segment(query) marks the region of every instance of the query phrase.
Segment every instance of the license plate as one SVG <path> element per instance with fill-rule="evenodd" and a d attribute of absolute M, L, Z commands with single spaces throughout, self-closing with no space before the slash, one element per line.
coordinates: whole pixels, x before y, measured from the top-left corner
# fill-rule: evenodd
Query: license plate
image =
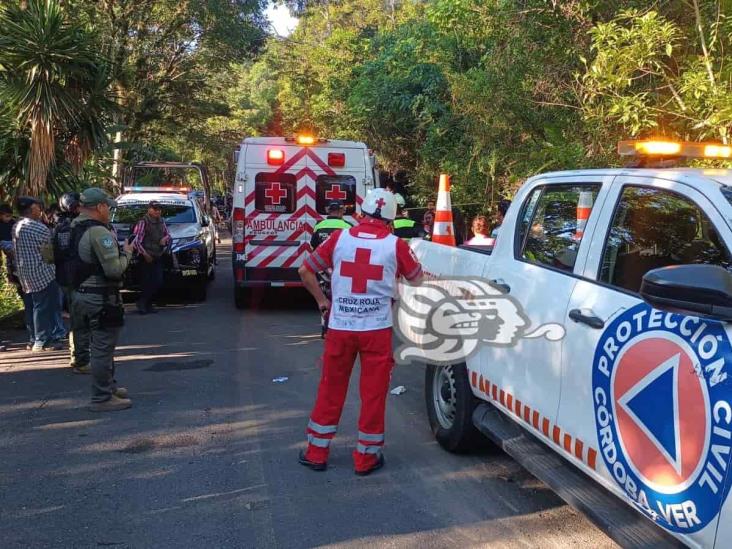
<path fill-rule="evenodd" d="M 183 270 L 182 273 L 183 276 L 193 276 L 197 275 L 197 271 L 195 269 L 193 270 Z"/>

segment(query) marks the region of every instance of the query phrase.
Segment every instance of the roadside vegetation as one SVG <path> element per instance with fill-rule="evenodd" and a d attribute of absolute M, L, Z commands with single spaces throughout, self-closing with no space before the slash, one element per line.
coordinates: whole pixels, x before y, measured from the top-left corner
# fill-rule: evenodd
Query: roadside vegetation
<path fill-rule="evenodd" d="M 7 282 L 6 273 L 6 266 L 4 262 L 0 266 L 0 327 L 7 322 L 9 318 L 13 317 L 21 311 L 23 307 L 22 302 L 19 297 L 15 288 Z"/>
<path fill-rule="evenodd" d="M 618 164 L 614 148 L 620 139 L 648 136 L 729 141 L 732 128 L 732 64 L 725 62 L 732 50 L 732 0 L 516 0 L 297 0 L 284 2 L 301 19 L 295 32 L 286 38 L 269 34 L 262 3 L 250 0 L 8 0 L 0 10 L 0 200 L 20 190 L 38 192 L 94 184 L 110 185 L 125 162 L 149 158 L 199 160 L 209 164 L 216 185 L 224 190 L 233 179 L 231 154 L 242 137 L 311 131 L 325 137 L 363 140 L 377 153 L 385 170 L 404 172 L 412 198 L 421 204 L 434 194 L 438 172 L 453 174 L 454 203 L 494 204 L 501 196 L 510 196 L 524 178 L 544 170 Z"/>

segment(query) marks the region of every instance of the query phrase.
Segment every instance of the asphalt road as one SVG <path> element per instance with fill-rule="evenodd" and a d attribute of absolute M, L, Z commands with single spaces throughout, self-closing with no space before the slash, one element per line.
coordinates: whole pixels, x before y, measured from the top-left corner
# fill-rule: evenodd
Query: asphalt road
<path fill-rule="evenodd" d="M 89 377 L 71 375 L 63 353 L 36 355 L 17 350 L 0 355 L 0 547 L 148 548 L 187 547 L 436 547 L 459 546 L 523 547 L 612 547 L 609 539 L 506 456 L 493 450 L 465 457 L 448 454 L 435 443 L 428 428 L 423 401 L 423 371 L 416 367 L 397 367 L 391 386 L 406 385 L 407 393 L 388 397 L 386 468 L 365 479 L 353 474 L 350 454 L 355 441 L 358 400 L 357 384 L 353 382 L 327 472 L 315 473 L 296 464 L 297 451 L 304 446 L 304 429 L 316 389 L 321 342 L 318 316 L 307 296 L 290 291 L 271 294 L 253 309 L 242 312 L 232 306 L 230 263 L 225 248 L 206 303 L 169 302 L 157 316 L 129 315 L 118 354 L 118 381 L 129 390 L 135 406 L 130 410 L 102 415 L 88 413 Z M 272 383 L 280 375 L 290 378 L 284 383 Z"/>

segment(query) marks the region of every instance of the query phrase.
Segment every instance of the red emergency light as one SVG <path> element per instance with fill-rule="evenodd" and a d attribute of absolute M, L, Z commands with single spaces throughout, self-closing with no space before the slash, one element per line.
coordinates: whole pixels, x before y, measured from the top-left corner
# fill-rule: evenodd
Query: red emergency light
<path fill-rule="evenodd" d="M 328 153 L 328 165 L 334 167 L 345 167 L 345 153 Z"/>
<path fill-rule="evenodd" d="M 284 163 L 285 155 L 283 150 L 279 149 L 271 149 L 267 151 L 267 163 L 271 165 L 281 165 Z"/>

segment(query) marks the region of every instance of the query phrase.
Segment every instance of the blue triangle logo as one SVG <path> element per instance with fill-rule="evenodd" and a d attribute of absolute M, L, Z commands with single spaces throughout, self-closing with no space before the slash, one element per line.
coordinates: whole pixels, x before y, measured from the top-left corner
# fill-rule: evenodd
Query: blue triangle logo
<path fill-rule="evenodd" d="M 618 400 L 620 404 L 680 475 L 681 472 L 680 453 L 680 444 L 678 426 L 678 395 L 677 372 L 681 356 L 677 354 L 662 363 L 640 380 L 624 395 Z"/>

